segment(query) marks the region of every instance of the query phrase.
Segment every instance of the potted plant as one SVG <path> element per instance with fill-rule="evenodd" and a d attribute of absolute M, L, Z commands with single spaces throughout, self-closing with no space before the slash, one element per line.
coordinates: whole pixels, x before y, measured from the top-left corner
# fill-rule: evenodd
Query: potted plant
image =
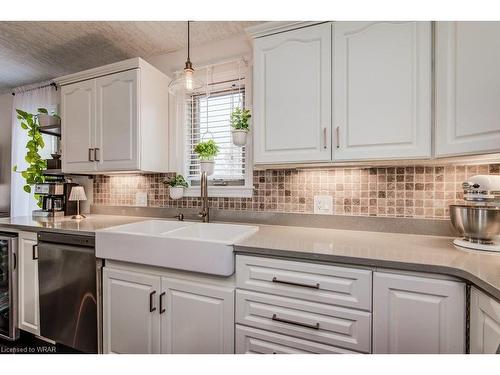
<path fill-rule="evenodd" d="M 219 148 L 217 144 L 212 140 L 207 141 L 198 143 L 195 147 L 194 152 L 198 154 L 200 161 L 201 172 L 199 173 L 206 172 L 207 176 L 212 175 L 214 171 L 214 163 L 215 165 L 214 158 L 219 153 Z"/>
<path fill-rule="evenodd" d="M 59 115 L 58 115 L 54 112 L 50 114 L 48 113 L 47 109 L 43 108 L 38 108 L 38 112 L 37 116 L 39 125 L 43 127 L 51 126 L 60 125 L 61 121 L 61 119 Z"/>
<path fill-rule="evenodd" d="M 179 174 L 174 177 L 170 178 L 163 183 L 167 184 L 169 187 L 169 194 L 171 199 L 179 199 L 183 197 L 184 193 L 184 188 L 188 188 L 188 184 L 182 175 Z"/>
<path fill-rule="evenodd" d="M 249 120 L 251 117 L 250 110 L 238 107 L 233 110 L 231 114 L 232 138 L 233 144 L 240 147 L 245 145 L 247 141 L 247 135 L 249 131 Z"/>

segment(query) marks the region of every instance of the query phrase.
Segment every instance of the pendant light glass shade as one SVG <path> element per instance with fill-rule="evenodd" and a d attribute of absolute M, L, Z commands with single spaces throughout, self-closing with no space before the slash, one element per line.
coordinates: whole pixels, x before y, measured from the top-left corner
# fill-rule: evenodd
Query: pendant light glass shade
<path fill-rule="evenodd" d="M 190 58 L 190 21 L 188 21 L 187 58 L 183 72 L 178 75 L 169 85 L 169 91 L 173 94 L 177 96 L 182 95 L 190 95 L 197 92 L 201 91 L 204 87 L 204 83 L 203 83 L 194 78 L 194 70 L 191 63 Z"/>

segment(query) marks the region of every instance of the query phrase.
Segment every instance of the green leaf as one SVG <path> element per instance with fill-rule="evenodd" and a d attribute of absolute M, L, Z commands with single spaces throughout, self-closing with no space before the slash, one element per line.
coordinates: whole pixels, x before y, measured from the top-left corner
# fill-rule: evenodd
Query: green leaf
<path fill-rule="evenodd" d="M 43 108 L 39 108 L 37 109 L 38 113 L 48 114 L 48 113 L 47 109 Z"/>
<path fill-rule="evenodd" d="M 24 118 L 28 117 L 28 113 L 19 109 L 16 109 L 16 111 L 20 117 L 21 116 L 23 118 Z"/>
<path fill-rule="evenodd" d="M 24 191 L 28 193 L 31 193 L 31 186 L 29 185 L 24 185 L 23 188 Z"/>
<path fill-rule="evenodd" d="M 17 172 L 17 167 L 18 169 L 17 165 L 14 165 L 12 170 L 14 171 L 12 172 Z"/>
<path fill-rule="evenodd" d="M 21 128 L 25 130 L 29 129 L 28 128 L 27 124 L 23 122 L 21 124 Z"/>

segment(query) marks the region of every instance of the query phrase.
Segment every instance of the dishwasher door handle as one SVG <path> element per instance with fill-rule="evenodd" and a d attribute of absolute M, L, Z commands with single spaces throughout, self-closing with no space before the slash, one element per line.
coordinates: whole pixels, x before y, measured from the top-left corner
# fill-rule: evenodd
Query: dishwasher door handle
<path fill-rule="evenodd" d="M 32 258 L 33 260 L 37 260 L 38 258 L 38 254 L 37 250 L 38 248 L 38 244 L 34 244 L 33 246 L 32 244 Z"/>

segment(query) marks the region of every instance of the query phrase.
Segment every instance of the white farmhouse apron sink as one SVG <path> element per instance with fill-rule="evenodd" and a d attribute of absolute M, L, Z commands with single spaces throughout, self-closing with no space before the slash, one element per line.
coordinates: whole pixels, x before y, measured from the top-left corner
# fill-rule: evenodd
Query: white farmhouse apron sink
<path fill-rule="evenodd" d="M 157 220 L 148 220 L 140 222 L 122 225 L 96 231 L 96 256 L 100 258 L 190 271 L 225 276 L 233 275 L 235 266 L 233 248 L 234 243 L 251 235 L 257 231 L 258 227 L 245 225 L 210 223 L 200 223 Z"/>

